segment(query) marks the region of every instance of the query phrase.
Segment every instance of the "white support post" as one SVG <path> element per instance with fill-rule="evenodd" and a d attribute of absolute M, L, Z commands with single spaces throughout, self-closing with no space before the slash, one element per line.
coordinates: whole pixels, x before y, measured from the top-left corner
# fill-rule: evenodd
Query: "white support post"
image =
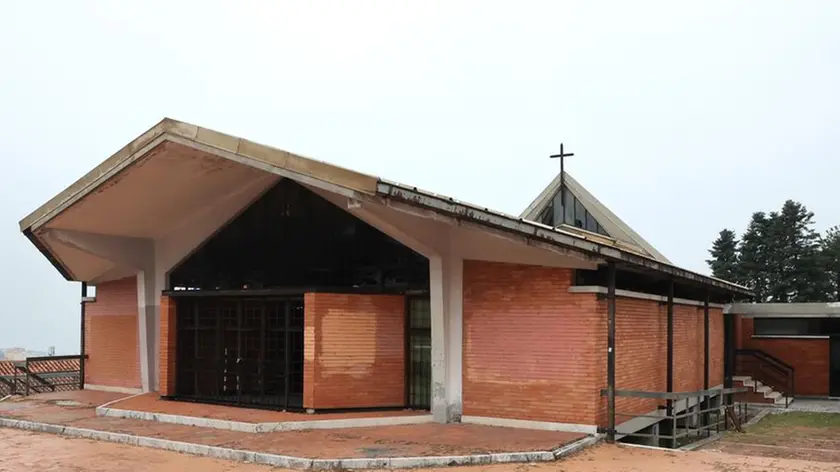
<path fill-rule="evenodd" d="M 463 259 L 451 250 L 441 255 L 429 259 L 430 275 L 431 326 L 432 348 L 432 390 L 431 407 L 433 416 L 436 422 L 442 423 L 459 422 L 462 414 L 462 391 L 463 323 L 462 309 L 463 305 Z"/>
<path fill-rule="evenodd" d="M 156 362 L 158 349 L 157 350 L 158 339 L 157 316 L 159 312 L 159 301 L 155 295 L 155 271 L 151 268 L 137 273 L 138 299 L 138 342 L 140 366 L 141 388 L 145 393 L 157 389 L 157 366 Z"/>
<path fill-rule="evenodd" d="M 462 385 L 463 331 L 463 263 L 461 256 L 450 251 L 445 264 L 446 272 L 444 278 L 449 288 L 445 292 L 447 297 L 446 328 L 446 379 L 447 417 L 448 422 L 459 422 L 462 415 Z"/>
<path fill-rule="evenodd" d="M 447 381 L 446 362 L 446 319 L 445 314 L 446 286 L 444 282 L 444 269 L 442 257 L 438 256 L 429 257 L 430 283 L 431 349 L 431 411 L 435 421 L 439 423 L 449 423 L 446 386 Z"/>

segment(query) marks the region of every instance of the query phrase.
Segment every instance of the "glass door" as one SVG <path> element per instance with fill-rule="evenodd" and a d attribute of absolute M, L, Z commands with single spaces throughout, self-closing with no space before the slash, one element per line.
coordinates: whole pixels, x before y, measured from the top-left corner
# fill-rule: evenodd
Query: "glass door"
<path fill-rule="evenodd" d="M 412 297 L 408 299 L 407 315 L 407 402 L 409 407 L 420 409 L 429 409 L 431 401 L 431 331 L 430 302 L 428 297 Z"/>

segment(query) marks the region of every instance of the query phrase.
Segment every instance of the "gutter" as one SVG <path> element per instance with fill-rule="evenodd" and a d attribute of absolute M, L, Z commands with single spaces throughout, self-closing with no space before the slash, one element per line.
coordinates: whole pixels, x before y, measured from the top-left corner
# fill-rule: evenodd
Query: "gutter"
<path fill-rule="evenodd" d="M 676 277 L 745 296 L 754 296 L 749 288 L 693 272 L 643 256 L 590 240 L 583 236 L 576 235 L 538 223 L 504 214 L 499 212 L 458 201 L 450 197 L 446 197 L 380 179 L 377 185 L 377 193 L 382 196 L 451 216 L 476 222 L 485 226 L 496 228 L 588 254 L 593 254 L 602 258 L 646 268 Z"/>
<path fill-rule="evenodd" d="M 67 268 L 58 260 L 34 234 L 30 228 L 25 228 L 23 233 L 29 240 L 49 261 L 60 274 L 68 281 L 73 281 L 74 278 Z"/>

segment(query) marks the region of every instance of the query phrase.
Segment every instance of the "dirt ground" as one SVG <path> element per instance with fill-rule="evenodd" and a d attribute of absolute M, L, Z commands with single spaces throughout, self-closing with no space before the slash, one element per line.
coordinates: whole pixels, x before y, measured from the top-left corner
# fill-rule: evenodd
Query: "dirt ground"
<path fill-rule="evenodd" d="M 228 471 L 257 472 L 279 471 L 267 466 L 229 462 L 131 446 L 8 429 L 0 429 L 0 471 L 99 471 L 130 470 L 140 472 L 185 472 L 189 471 L 218 472 Z M 837 470 L 838 464 L 800 460 L 733 455 L 719 452 L 677 452 L 602 445 L 562 461 L 543 464 L 518 464 L 460 468 L 438 469 L 437 472 L 585 472 L 668 472 L 676 470 L 683 472 L 771 471 L 806 472 Z"/>

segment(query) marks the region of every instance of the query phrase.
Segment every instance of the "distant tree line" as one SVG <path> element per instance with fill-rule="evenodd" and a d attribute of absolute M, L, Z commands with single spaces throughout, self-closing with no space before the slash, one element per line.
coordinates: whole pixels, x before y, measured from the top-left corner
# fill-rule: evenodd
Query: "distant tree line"
<path fill-rule="evenodd" d="M 758 302 L 811 302 L 840 301 L 840 227 L 834 226 L 822 236 L 814 230 L 814 214 L 799 202 L 787 200 L 779 211 L 754 213 L 746 230 L 740 239 L 730 229 L 722 229 L 710 250 L 711 258 L 707 261 L 715 277 L 738 283 L 752 289 Z"/>

